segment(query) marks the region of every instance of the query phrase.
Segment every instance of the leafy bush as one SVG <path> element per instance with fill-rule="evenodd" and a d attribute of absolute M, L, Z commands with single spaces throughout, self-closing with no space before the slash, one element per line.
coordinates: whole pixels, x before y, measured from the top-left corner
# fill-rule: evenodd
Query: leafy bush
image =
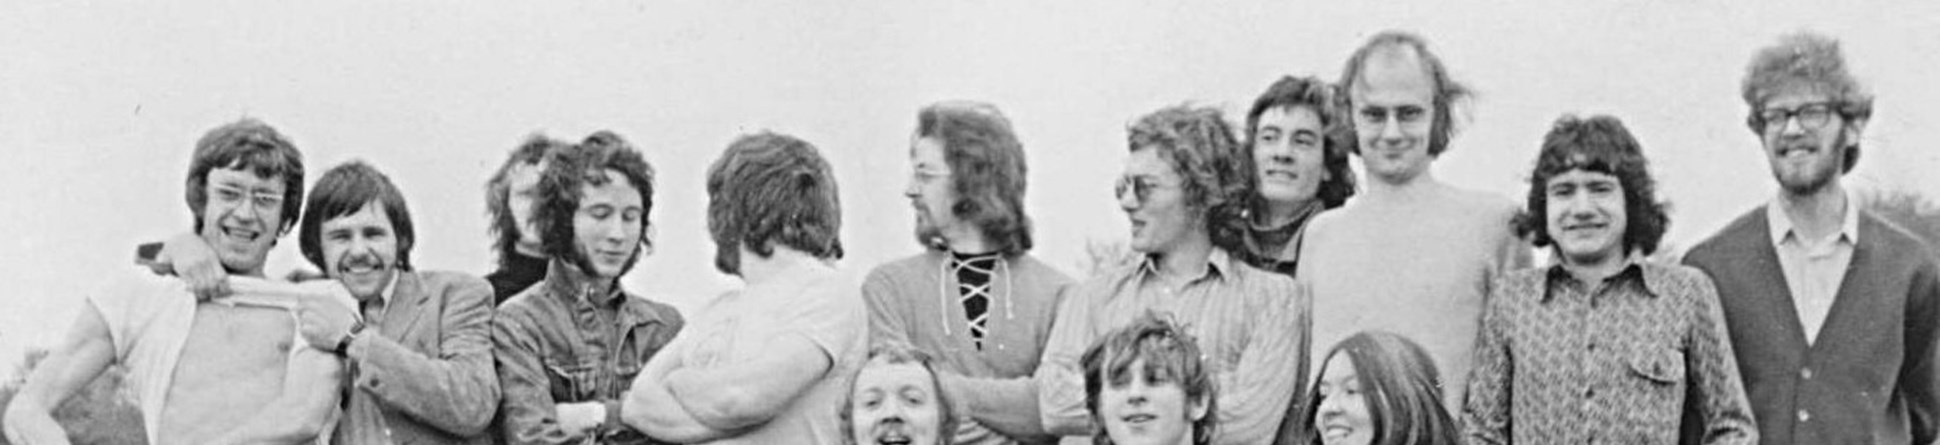
<path fill-rule="evenodd" d="M 119 366 L 112 366 L 55 410 L 54 417 L 67 431 L 71 442 L 75 444 L 146 444 L 141 415 L 125 385 L 126 371 Z M 25 377 L 48 353 L 44 350 L 30 350 L 23 359 L 15 377 L 4 388 L 0 388 L 0 407 L 8 406 Z M 9 443 L 4 437 L 0 437 L 0 445 Z"/>

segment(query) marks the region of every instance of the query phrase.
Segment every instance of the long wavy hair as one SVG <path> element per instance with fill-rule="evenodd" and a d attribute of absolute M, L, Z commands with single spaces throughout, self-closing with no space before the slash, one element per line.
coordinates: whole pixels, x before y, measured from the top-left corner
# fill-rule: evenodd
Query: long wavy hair
<path fill-rule="evenodd" d="M 795 137 L 769 132 L 738 137 L 708 169 L 706 188 L 709 197 L 708 228 L 716 247 L 715 265 L 720 272 L 739 276 L 740 269 L 739 249 L 744 246 L 752 253 L 764 257 L 772 255 L 776 246 L 783 246 L 823 259 L 840 259 L 844 253 L 839 236 L 841 216 L 837 185 L 831 167 L 814 146 Z"/>
<path fill-rule="evenodd" d="M 1229 252 L 1243 252 L 1248 210 L 1255 193 L 1253 160 L 1236 139 L 1233 131 L 1218 109 L 1204 106 L 1178 105 L 1158 110 L 1137 119 L 1128 130 L 1129 151 L 1154 150 L 1181 176 L 1189 208 L 1200 212 L 1200 219 L 1214 245 Z"/>
<path fill-rule="evenodd" d="M 1333 86 L 1315 77 L 1282 76 L 1257 98 L 1247 112 L 1244 143 L 1246 156 L 1253 158 L 1260 117 L 1268 110 L 1306 107 L 1314 111 L 1322 126 L 1323 168 L 1329 177 L 1320 182 L 1314 198 L 1320 200 L 1324 209 L 1333 209 L 1342 205 L 1356 193 L 1356 179 L 1349 163 L 1349 155 L 1356 150 L 1356 141 L 1346 112 L 1346 97 Z M 1257 211 L 1264 208 L 1264 202 L 1256 194 L 1253 208 Z M 1255 178 L 1256 188 L 1259 179 Z"/>
<path fill-rule="evenodd" d="M 1006 257 L 1027 252 L 1033 245 L 1031 225 L 1023 206 L 1027 169 L 1023 149 L 1008 119 L 995 107 L 985 103 L 954 101 L 930 105 L 919 112 L 917 136 L 941 141 L 947 165 L 951 171 L 951 189 L 957 200 L 949 207 L 955 217 L 972 225 Z M 920 240 L 933 250 L 947 248 L 930 240 Z"/>

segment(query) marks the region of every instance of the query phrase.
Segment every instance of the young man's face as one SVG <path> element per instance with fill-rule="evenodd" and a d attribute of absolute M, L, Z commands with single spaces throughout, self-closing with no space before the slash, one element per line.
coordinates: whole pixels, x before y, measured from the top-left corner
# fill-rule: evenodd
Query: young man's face
<path fill-rule="evenodd" d="M 1783 188 L 1793 194 L 1809 194 L 1825 187 L 1842 174 L 1847 138 L 1845 121 L 1832 109 L 1829 96 L 1809 88 L 1794 87 L 1787 89 L 1767 100 L 1761 109 L 1770 116 L 1786 111 L 1797 113 L 1793 118 L 1770 119 L 1766 122 L 1761 138 L 1773 174 Z"/>
<path fill-rule="evenodd" d="M 1354 122 L 1365 169 L 1372 178 L 1391 184 L 1405 184 L 1426 171 L 1434 158 L 1430 153 L 1430 136 L 1436 111 L 1433 102 L 1435 85 L 1424 65 L 1410 48 L 1389 48 L 1377 50 L 1365 60 L 1361 78 L 1354 82 L 1350 92 Z"/>
<path fill-rule="evenodd" d="M 645 223 L 645 210 L 640 192 L 619 171 L 608 169 L 603 171 L 607 183 L 595 186 L 589 183 L 583 186 L 581 202 L 572 220 L 577 250 L 585 261 L 586 273 L 601 279 L 614 279 L 624 274 L 633 262 L 641 244 L 642 229 Z"/>
<path fill-rule="evenodd" d="M 1573 169 L 1548 179 L 1544 193 L 1547 207 L 1546 224 L 1549 235 L 1566 264 L 1590 266 L 1609 264 L 1613 261 L 1621 261 L 1624 255 L 1623 238 L 1627 225 L 1624 191 L 1618 178 L 1610 174 L 1577 169 Z"/>
<path fill-rule="evenodd" d="M 1097 415 L 1113 443 L 1124 445 L 1167 445 L 1190 444 L 1193 436 L 1193 422 L 1204 417 L 1208 409 L 1204 401 L 1189 399 L 1177 376 L 1147 374 L 1145 361 L 1141 359 L 1134 362 L 1121 374 L 1109 376 L 1100 390 Z"/>
<path fill-rule="evenodd" d="M 517 163 L 508 170 L 506 178 L 508 190 L 507 206 L 512 215 L 518 235 L 515 248 L 530 255 L 543 257 L 542 241 L 533 222 L 533 207 L 537 199 L 537 185 L 547 164 L 544 160 L 534 163 Z"/>
<path fill-rule="evenodd" d="M 1130 221 L 1132 231 L 1130 245 L 1134 251 L 1151 254 L 1164 254 L 1178 249 L 1196 235 L 1202 235 L 1205 229 L 1196 221 L 1199 212 L 1187 203 L 1184 180 L 1167 161 L 1161 158 L 1158 148 L 1141 148 L 1133 151 L 1127 161 L 1117 191 L 1118 202 Z"/>
<path fill-rule="evenodd" d="M 320 243 L 327 275 L 338 280 L 355 296 L 360 300 L 378 297 L 391 282 L 396 274 L 399 245 L 392 222 L 380 203 L 373 200 L 358 211 L 324 221 L 320 228 Z"/>
<path fill-rule="evenodd" d="M 930 372 L 917 363 L 887 363 L 873 359 L 858 375 L 855 384 L 852 411 L 852 427 L 854 443 L 872 445 L 889 444 L 942 445 L 943 433 L 940 429 L 941 407 Z"/>
<path fill-rule="evenodd" d="M 1325 178 L 1323 128 L 1319 117 L 1312 106 L 1270 107 L 1259 116 L 1253 142 L 1253 154 L 1258 175 L 1261 195 L 1268 203 L 1283 204 L 1303 204 L 1315 198 L 1320 184 Z"/>
<path fill-rule="evenodd" d="M 283 230 L 282 216 L 285 185 L 281 176 L 262 177 L 243 169 L 219 168 L 210 169 L 206 178 L 207 199 L 202 210 L 202 226 L 200 235 L 216 253 L 224 268 L 235 274 L 261 277 L 268 250 L 272 247 Z"/>
<path fill-rule="evenodd" d="M 1344 355 L 1335 355 L 1324 368 L 1316 396 L 1322 398 L 1314 423 L 1324 445 L 1371 445 L 1375 431 L 1359 376 L 1351 359 Z"/>
<path fill-rule="evenodd" d="M 952 185 L 951 170 L 947 162 L 942 141 L 927 137 L 914 137 L 910 148 L 911 176 L 904 194 L 909 198 L 916 215 L 916 232 L 918 239 L 926 241 L 944 235 L 962 223 L 951 210 L 956 200 Z"/>

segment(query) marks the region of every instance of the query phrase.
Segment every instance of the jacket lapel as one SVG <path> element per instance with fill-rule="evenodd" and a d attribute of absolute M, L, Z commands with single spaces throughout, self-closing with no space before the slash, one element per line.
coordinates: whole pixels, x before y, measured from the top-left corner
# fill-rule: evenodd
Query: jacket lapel
<path fill-rule="evenodd" d="M 401 272 L 392 298 L 392 306 L 385 311 L 381 325 L 382 332 L 389 333 L 391 338 L 407 345 L 411 344 L 409 336 L 415 334 L 414 328 L 420 321 L 434 311 L 423 306 L 431 300 L 416 272 Z"/>

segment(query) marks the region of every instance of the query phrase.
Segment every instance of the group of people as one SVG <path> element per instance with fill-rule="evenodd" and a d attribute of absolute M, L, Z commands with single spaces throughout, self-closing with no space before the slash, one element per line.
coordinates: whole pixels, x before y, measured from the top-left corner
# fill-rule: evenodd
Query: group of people
<path fill-rule="evenodd" d="M 621 136 L 602 131 L 577 142 L 535 136 L 516 149 L 486 187 L 499 268 L 485 277 L 420 270 L 409 261 L 415 232 L 403 192 L 375 167 L 355 160 L 326 170 L 305 196 L 302 154 L 271 126 L 250 119 L 216 128 L 197 143 L 186 185 L 193 230 L 142 252 L 150 269 L 92 296 L 64 341 L 34 371 L 4 415 L 12 443 L 66 443 L 50 412 L 111 364 L 125 368 L 151 443 L 630 443 L 1041 444 L 1076 438 L 1100 444 L 1931 443 L 1940 437 L 1940 261 L 1904 230 L 1866 212 L 1840 182 L 1857 160 L 1872 98 L 1847 71 L 1836 40 L 1808 32 L 1789 35 L 1754 56 L 1742 85 L 1748 123 L 1779 185 L 1774 197 L 1691 249 L 1679 265 L 1650 260 L 1669 222 L 1641 146 L 1618 118 L 1562 116 L 1542 139 L 1524 203 L 1439 182 L 1430 168 L 1458 133 L 1451 109 L 1469 95 L 1420 36 L 1392 31 L 1375 35 L 1350 56 L 1339 82 L 1285 76 L 1254 100 L 1238 130 L 1217 109 L 1180 105 L 1145 114 L 1130 124 L 1116 197 L 1131 225 L 1129 257 L 1078 280 L 1033 257 L 1023 145 L 997 107 L 979 102 L 940 102 L 920 109 L 910 143 L 909 198 L 922 253 L 875 266 L 857 287 L 839 274 L 841 213 L 833 171 L 812 143 L 768 131 L 739 137 L 707 169 L 707 221 L 717 269 L 744 282 L 691 315 L 625 290 L 619 280 L 654 246 L 649 229 L 657 183 L 649 162 Z M 289 230 L 321 278 L 266 279 L 264 257 Z M 1531 246 L 1550 249 L 1553 264 L 1532 267 Z"/>

